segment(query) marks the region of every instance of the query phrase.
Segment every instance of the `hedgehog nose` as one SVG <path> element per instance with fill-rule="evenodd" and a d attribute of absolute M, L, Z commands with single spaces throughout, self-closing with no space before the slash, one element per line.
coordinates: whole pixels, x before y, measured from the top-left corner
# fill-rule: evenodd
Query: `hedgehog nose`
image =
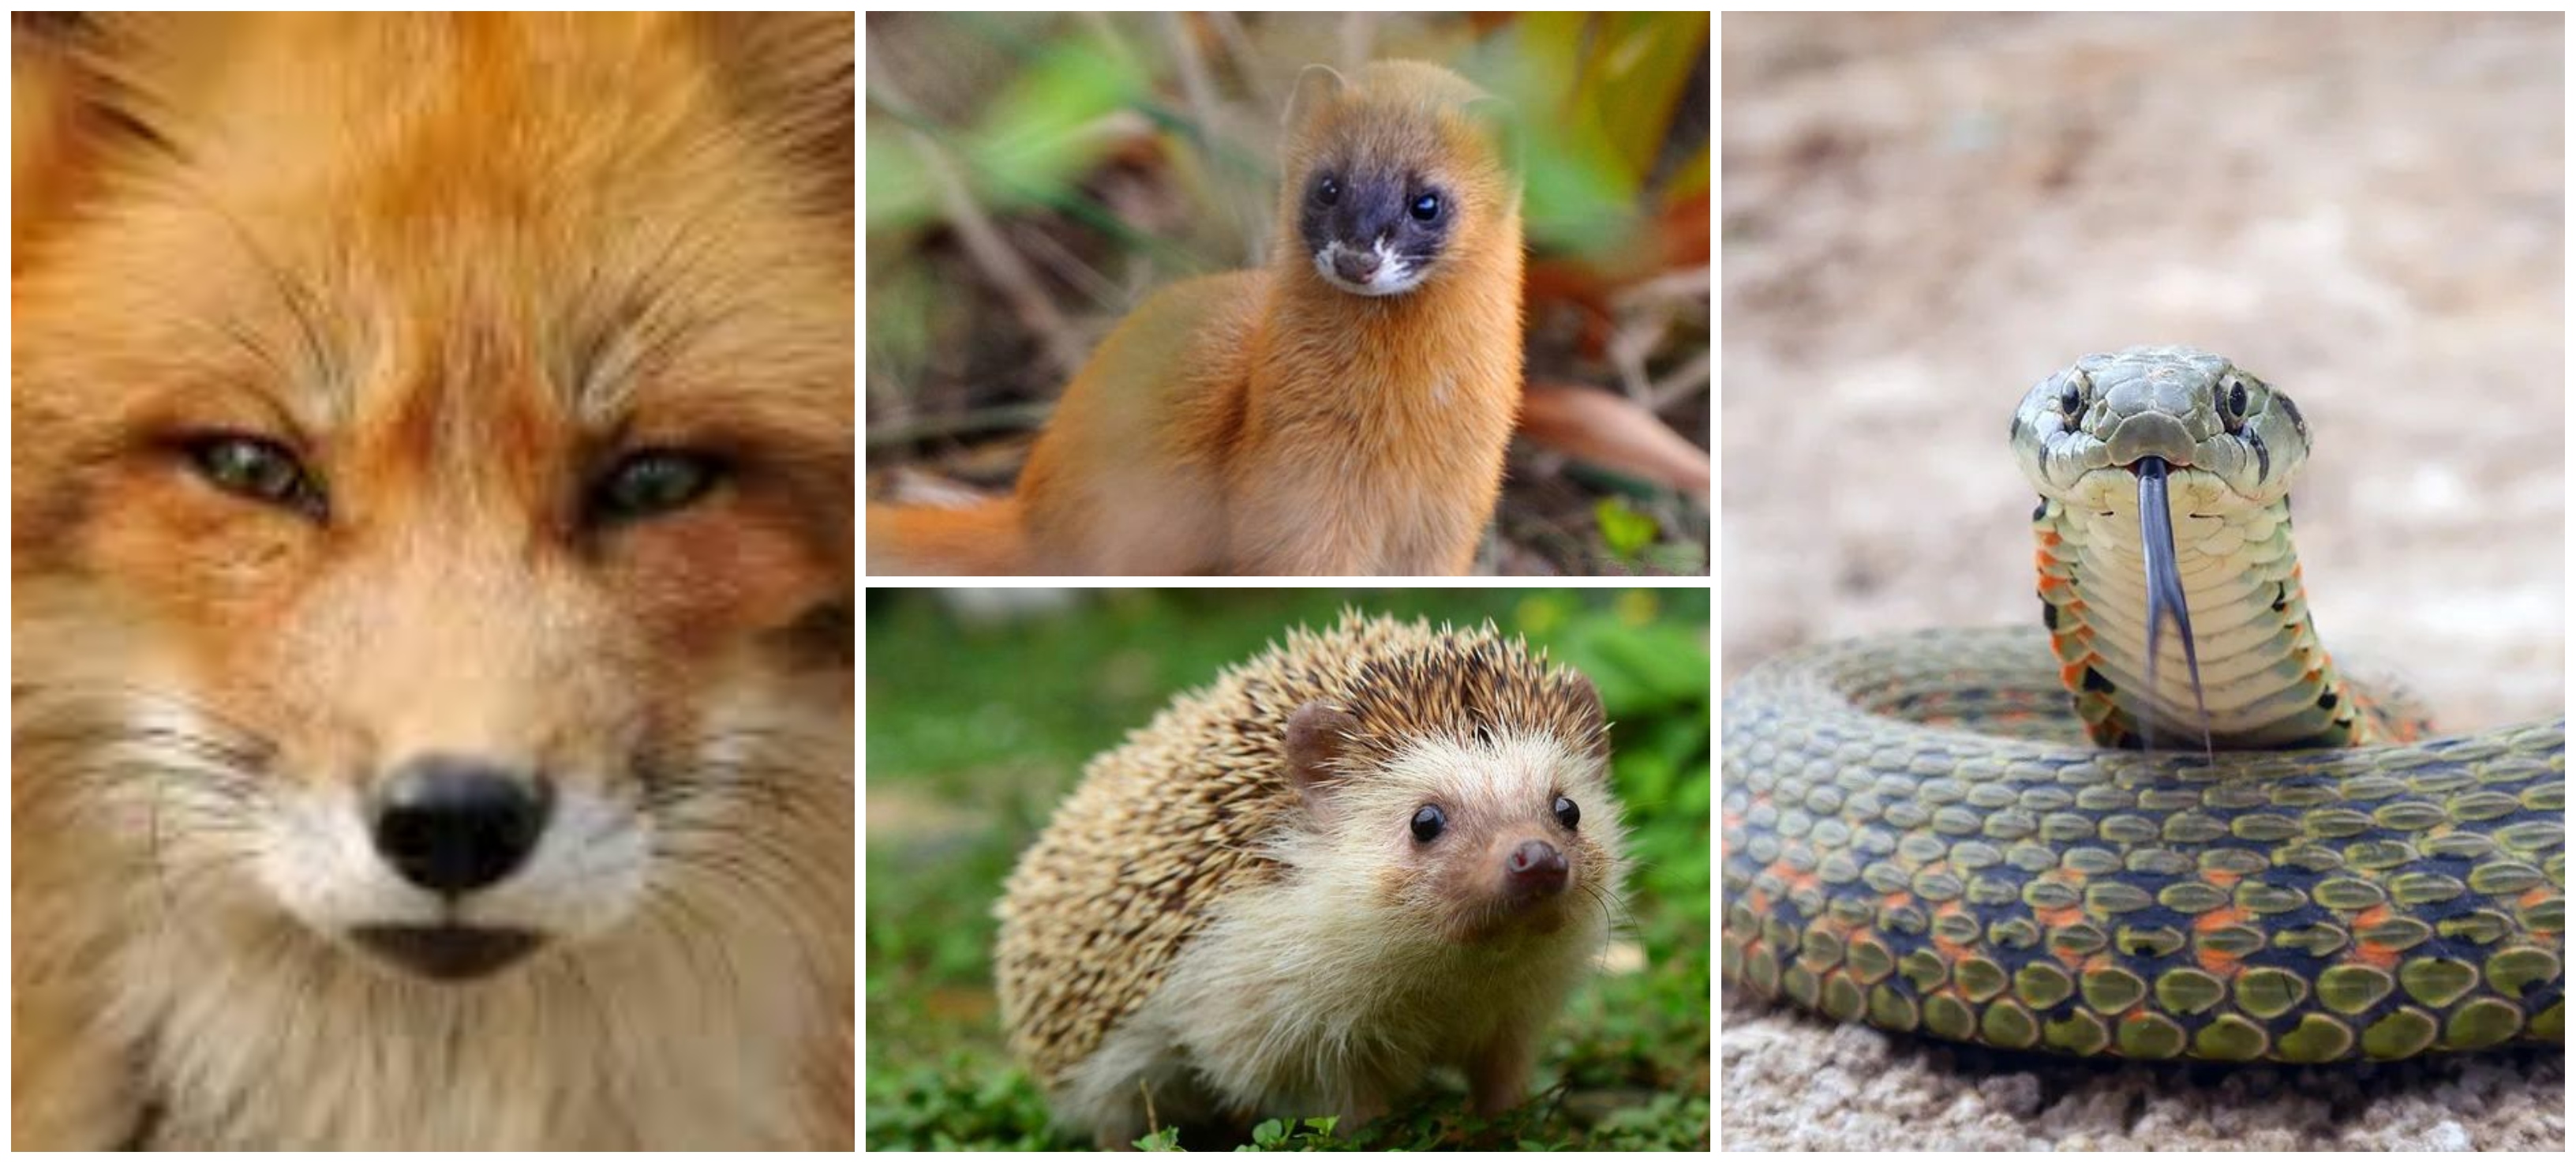
<path fill-rule="evenodd" d="M 1346 281 L 1364 283 L 1371 279 L 1381 266 L 1381 258 L 1373 251 L 1358 251 L 1344 249 L 1335 253 L 1334 260 L 1335 271 Z"/>
<path fill-rule="evenodd" d="M 1506 862 L 1509 892 L 1517 896 L 1545 896 L 1561 892 L 1567 883 L 1568 861 L 1558 849 L 1544 840 L 1524 840 L 1512 852 Z"/>
<path fill-rule="evenodd" d="M 491 886 L 515 871 L 535 849 L 549 814 L 551 797 L 545 784 L 528 775 L 482 759 L 432 754 L 405 762 L 381 788 L 372 807 L 372 840 L 379 855 L 406 880 L 424 889 L 452 897 Z"/>

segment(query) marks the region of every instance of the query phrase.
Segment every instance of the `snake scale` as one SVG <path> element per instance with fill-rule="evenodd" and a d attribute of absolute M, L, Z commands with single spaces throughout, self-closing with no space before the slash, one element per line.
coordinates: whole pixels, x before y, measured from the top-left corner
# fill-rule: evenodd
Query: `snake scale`
<path fill-rule="evenodd" d="M 1724 703 L 1722 969 L 1729 984 L 1847 1021 L 2010 1049 L 2125 1058 L 2314 1063 L 2485 1048 L 2516 1041 L 2564 1043 L 2565 719 L 2441 737 L 2348 681 L 2317 638 L 2291 541 L 2287 487 L 2309 451 L 2308 426 L 2289 397 L 2219 357 L 2187 348 L 2136 348 L 2084 359 L 2033 387 L 2011 422 L 2013 452 L 2042 498 L 2033 518 L 2044 625 L 2020 630 L 1940 630 L 1819 645 L 1765 661 L 1732 686 Z"/>

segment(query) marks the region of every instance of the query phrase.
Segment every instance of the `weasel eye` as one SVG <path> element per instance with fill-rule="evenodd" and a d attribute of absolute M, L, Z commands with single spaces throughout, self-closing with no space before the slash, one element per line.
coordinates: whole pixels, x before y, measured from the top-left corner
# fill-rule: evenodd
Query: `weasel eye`
<path fill-rule="evenodd" d="M 1555 801 L 1553 807 L 1554 814 L 1560 823 L 1569 829 L 1577 828 L 1580 818 L 1580 808 L 1568 797 L 1560 796 Z"/>
<path fill-rule="evenodd" d="M 1440 211 L 1440 200 L 1436 195 L 1426 193 L 1416 198 L 1410 206 L 1410 214 L 1415 220 L 1427 223 L 1436 219 Z"/>
<path fill-rule="evenodd" d="M 1426 805 L 1418 810 L 1411 822 L 1411 833 L 1417 841 L 1427 843 L 1437 838 L 1445 828 L 1445 814 L 1438 806 Z"/>
<path fill-rule="evenodd" d="M 598 519 L 613 521 L 638 519 L 666 514 L 688 506 L 705 496 L 722 477 L 722 467 L 716 459 L 702 454 L 670 449 L 647 449 L 626 456 L 595 484 L 590 505 Z"/>
<path fill-rule="evenodd" d="M 1318 180 L 1315 191 L 1315 198 L 1320 204 L 1329 206 L 1337 203 L 1341 190 L 1340 183 L 1334 177 L 1327 175 Z"/>
<path fill-rule="evenodd" d="M 196 474 L 219 489 L 259 502 L 301 510 L 318 515 L 324 505 L 322 492 L 295 454 L 277 441 L 255 436 L 227 434 L 196 439 L 185 448 Z"/>

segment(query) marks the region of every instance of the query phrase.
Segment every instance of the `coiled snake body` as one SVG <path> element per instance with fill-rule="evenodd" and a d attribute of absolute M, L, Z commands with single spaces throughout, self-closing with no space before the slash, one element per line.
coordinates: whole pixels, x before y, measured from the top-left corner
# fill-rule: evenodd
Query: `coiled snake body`
<path fill-rule="evenodd" d="M 2012 447 L 2042 499 L 2035 514 L 2044 628 L 1937 631 L 1816 646 L 1764 662 L 1732 687 L 1724 704 L 1722 965 L 1728 982 L 1848 1021 L 2013 1049 L 2130 1057 L 2319 1062 L 2563 1040 L 2565 720 L 2426 739 L 2406 715 L 2351 688 L 2315 636 L 2289 535 L 2287 485 L 2308 452 L 2308 429 L 2289 398 L 2216 356 L 2174 347 L 2091 356 L 2034 387 L 2012 420 Z"/>

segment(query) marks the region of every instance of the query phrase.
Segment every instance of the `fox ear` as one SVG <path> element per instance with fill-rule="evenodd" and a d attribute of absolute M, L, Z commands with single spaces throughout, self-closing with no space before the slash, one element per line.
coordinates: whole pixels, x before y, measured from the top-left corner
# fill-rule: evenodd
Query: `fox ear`
<path fill-rule="evenodd" d="M 81 44 L 90 29 L 87 19 L 78 15 L 13 13 L 11 19 L 12 46 L 13 256 L 26 256 L 30 238 L 72 199 L 95 139 L 93 106 L 100 80 L 81 61 Z"/>
<path fill-rule="evenodd" d="M 839 217 L 855 220 L 854 171 L 856 152 L 854 16 L 846 12 L 722 12 L 703 15 L 706 42 L 724 84 L 744 108 L 815 182 L 821 208 Z"/>
<path fill-rule="evenodd" d="M 28 266 L 30 241 L 74 214 L 74 208 L 113 179 L 123 163 L 145 155 L 171 161 L 185 156 L 175 130 L 177 116 L 188 107 L 185 95 L 232 60 L 231 19 L 218 13 L 12 13 L 11 20 L 13 188 L 12 231 L 15 267 Z"/>

